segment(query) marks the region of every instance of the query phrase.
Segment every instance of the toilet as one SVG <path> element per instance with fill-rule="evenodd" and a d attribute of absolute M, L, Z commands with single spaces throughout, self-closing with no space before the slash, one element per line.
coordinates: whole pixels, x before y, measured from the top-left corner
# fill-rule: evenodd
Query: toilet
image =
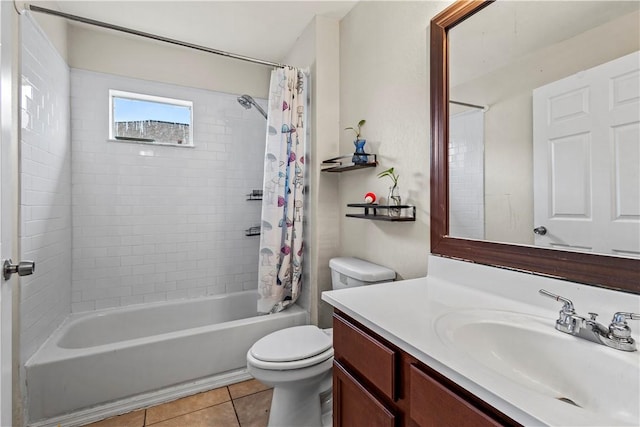
<path fill-rule="evenodd" d="M 323 330 L 313 325 L 304 325 L 280 330 L 267 335 L 256 342 L 247 353 L 247 367 L 250 374 L 260 382 L 273 387 L 273 394 L 268 427 L 287 427 L 296 426 L 319 427 L 331 425 L 331 398 L 333 351 L 332 329 Z M 332 275 L 332 288 L 335 290 L 393 281 L 395 277 L 395 272 L 385 267 L 352 257 L 331 258 L 329 265 Z"/>

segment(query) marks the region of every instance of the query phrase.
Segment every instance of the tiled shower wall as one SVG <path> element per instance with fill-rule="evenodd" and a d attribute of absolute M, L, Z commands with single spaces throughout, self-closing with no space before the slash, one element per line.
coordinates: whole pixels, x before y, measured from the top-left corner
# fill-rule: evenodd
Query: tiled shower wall
<path fill-rule="evenodd" d="M 450 116 L 449 170 L 450 232 L 452 236 L 476 239 L 484 239 L 484 112 L 476 109 Z"/>
<path fill-rule="evenodd" d="M 20 230 L 21 260 L 36 260 L 36 274 L 20 278 L 20 321 L 21 361 L 27 360 L 70 312 L 71 274 L 71 148 L 69 130 L 69 68 L 30 16 L 22 15 L 20 19 L 22 45 L 21 120 L 20 167 L 21 193 L 21 225 Z"/>
<path fill-rule="evenodd" d="M 266 121 L 255 109 L 245 110 L 238 104 L 234 95 L 81 70 L 71 69 L 72 186 L 73 240 L 72 312 L 149 302 L 202 296 L 257 288 L 258 247 L 259 237 L 245 237 L 245 230 L 260 223 L 260 201 L 247 201 L 246 195 L 254 189 L 262 189 Z M 114 89 L 193 101 L 193 119 L 194 148 L 164 146 L 108 141 L 108 89 Z M 265 101 L 257 101 L 266 109 Z"/>

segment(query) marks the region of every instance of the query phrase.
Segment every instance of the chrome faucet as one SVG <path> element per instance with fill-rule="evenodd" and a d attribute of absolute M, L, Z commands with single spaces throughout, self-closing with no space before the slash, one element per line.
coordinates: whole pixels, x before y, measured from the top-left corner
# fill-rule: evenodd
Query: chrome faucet
<path fill-rule="evenodd" d="M 589 313 L 589 319 L 576 314 L 573 303 L 568 299 L 558 295 L 553 294 L 541 288 L 538 293 L 564 303 L 559 313 L 559 317 L 556 321 L 555 328 L 560 331 L 581 338 L 623 351 L 637 351 L 635 340 L 631 336 L 631 330 L 625 320 L 640 320 L 640 314 L 624 312 L 616 312 L 608 328 L 596 321 L 597 313 Z"/>

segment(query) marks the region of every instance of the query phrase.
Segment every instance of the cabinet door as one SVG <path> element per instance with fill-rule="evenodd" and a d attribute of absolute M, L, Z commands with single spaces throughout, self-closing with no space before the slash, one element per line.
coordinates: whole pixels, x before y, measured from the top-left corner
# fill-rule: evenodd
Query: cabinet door
<path fill-rule="evenodd" d="M 341 366 L 338 362 L 334 361 L 333 385 L 334 391 L 334 399 L 333 422 L 334 427 L 394 427 L 396 424 L 395 415 L 390 411 L 373 395 L 368 391 L 350 374 Z"/>
<path fill-rule="evenodd" d="M 395 351 L 372 336 L 368 330 L 363 330 L 338 314 L 334 314 L 334 330 L 333 335 L 335 354 L 335 359 L 352 371 L 364 378 L 390 399 L 395 401 L 397 397 L 396 388 L 396 371 L 397 355 Z"/>
<path fill-rule="evenodd" d="M 501 426 L 501 424 L 466 400 L 412 364 L 410 368 L 410 417 L 419 427 L 478 427 Z"/>

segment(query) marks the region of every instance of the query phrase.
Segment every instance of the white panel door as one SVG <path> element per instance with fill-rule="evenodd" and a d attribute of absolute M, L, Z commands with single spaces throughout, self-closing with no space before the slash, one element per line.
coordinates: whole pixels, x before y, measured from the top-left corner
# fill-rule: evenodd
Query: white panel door
<path fill-rule="evenodd" d="M 12 2 L 1 1 L 0 6 L 0 261 L 16 256 L 12 252 L 17 239 L 16 215 L 10 206 L 17 206 L 15 198 L 17 191 L 17 169 L 13 158 L 16 152 L 16 143 L 12 138 L 12 109 L 14 104 L 11 96 L 12 90 L 12 22 L 13 6 Z M 17 279 L 13 277 L 9 280 L 5 280 L 0 273 L 0 426 L 12 426 L 12 287 Z"/>
<path fill-rule="evenodd" d="M 640 257 L 640 51 L 536 89 L 533 93 L 534 179 L 534 213 L 535 227 L 545 227 L 546 232 L 535 233 L 535 244 L 542 246 L 625 256 Z"/>

